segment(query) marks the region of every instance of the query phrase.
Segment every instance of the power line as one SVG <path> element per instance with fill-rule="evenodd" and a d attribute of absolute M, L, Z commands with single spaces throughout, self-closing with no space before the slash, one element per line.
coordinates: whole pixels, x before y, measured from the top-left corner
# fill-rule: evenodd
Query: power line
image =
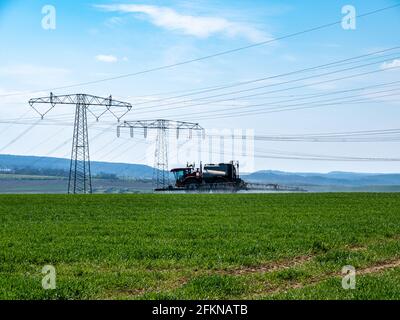
<path fill-rule="evenodd" d="M 124 150 L 118 154 L 113 156 L 113 157 L 108 160 L 109 161 L 114 161 L 116 158 L 126 154 L 128 151 L 132 151 L 134 147 L 135 147 L 139 144 L 141 144 L 144 142 L 140 141 L 136 141 L 134 144 L 129 146 L 130 147 Z M 120 170 L 123 172 L 126 170 Z"/>
<path fill-rule="evenodd" d="M 31 126 L 26 129 L 16 137 L 13 139 L 8 143 L 0 149 L 0 152 L 2 152 L 10 146 L 16 142 L 32 130 L 36 125 L 39 120 L 37 122 L 32 124 Z"/>
<path fill-rule="evenodd" d="M 269 134 L 260 135 L 256 135 L 249 137 L 261 141 L 301 141 L 318 142 L 317 139 L 329 139 L 333 138 L 338 139 L 337 142 L 346 142 L 341 140 L 354 137 L 370 138 L 372 139 L 365 142 L 374 142 L 374 139 L 380 136 L 393 134 L 394 136 L 383 137 L 386 139 L 397 138 L 397 135 L 400 134 L 400 129 L 381 129 L 379 130 L 353 131 L 320 133 L 300 134 L 294 134 L 290 135 L 284 134 L 277 134 L 273 135 Z M 105 132 L 115 133 L 115 129 L 112 128 L 115 124 L 102 128 L 100 126 L 94 127 L 92 126 L 98 123 L 94 122 L 89 127 L 93 130 L 97 130 L 101 132 L 90 139 L 94 141 L 102 136 Z M 205 138 L 210 137 L 217 138 L 225 135 L 218 135 L 205 133 Z M 134 134 L 137 139 L 143 132 L 135 128 Z M 124 139 L 121 137 L 119 138 L 114 138 L 109 142 L 105 143 L 106 146 L 112 146 L 111 142 L 120 139 Z M 237 139 L 243 139 L 243 135 L 235 136 L 228 136 Z M 176 137 L 175 133 L 171 132 L 169 135 L 170 139 Z M 41 143 L 42 144 L 53 138 L 55 136 L 52 136 Z M 23 125 L 32 125 L 32 123 L 17 123 Z M 63 124 L 63 126 L 71 127 L 71 124 Z M 71 140 L 69 137 L 63 145 Z M 104 149 L 99 147 L 99 151 Z M 94 154 L 98 154 L 97 150 Z M 65 131 L 65 128 L 61 129 Z M 330 140 L 326 142 L 332 142 Z M 40 123 L 36 125 L 40 125 Z"/>
<path fill-rule="evenodd" d="M 304 154 L 292 153 L 286 152 L 268 151 L 264 151 L 259 154 L 255 154 L 253 158 L 266 159 L 293 160 L 310 161 L 319 161 L 342 162 L 400 162 L 400 158 L 376 157 L 361 157 L 339 156 L 324 155 Z M 211 152 L 214 154 L 225 156 L 231 156 L 225 152 L 221 151 L 222 152 Z"/>
<path fill-rule="evenodd" d="M 68 128 L 64 127 L 63 127 L 54 134 L 49 137 L 47 137 L 39 143 L 25 151 L 25 154 L 28 154 L 34 150 L 48 142 L 50 140 L 55 139 L 53 138 L 58 138 L 59 134 L 65 130 L 66 129 Z"/>
<path fill-rule="evenodd" d="M 123 146 L 128 143 L 129 139 L 125 139 L 125 141 L 121 141 L 123 142 L 117 145 L 118 146 L 113 146 L 109 151 L 99 157 L 101 158 L 105 158 L 116 151 L 117 150 Z M 111 141 L 115 141 L 119 139 L 117 138 L 113 137 L 115 138 Z"/>
<path fill-rule="evenodd" d="M 240 82 L 232 84 L 208 87 L 203 90 L 198 90 L 197 92 L 180 95 L 151 101 L 140 102 L 136 102 L 135 105 L 136 106 L 149 103 L 156 103 L 184 97 L 206 93 L 221 90 L 238 86 L 246 85 L 264 81 L 297 74 L 320 69 L 325 69 L 328 67 L 332 67 L 344 65 L 343 62 L 351 61 L 353 62 L 349 63 L 361 62 L 359 61 L 352 61 L 361 58 L 370 56 L 375 55 L 400 48 L 399 46 L 382 50 L 363 55 L 353 57 L 328 63 L 316 66 L 306 68 L 294 71 L 261 78 Z M 395 54 L 399 54 L 396 52 L 388 55 L 384 56 L 373 57 L 373 59 L 386 57 Z M 135 108 L 135 110 L 142 110 L 147 109 L 152 107 Z M 199 99 L 194 99 L 182 101 L 185 102 L 196 101 Z M 166 105 L 170 105 L 176 102 L 171 102 L 170 104 L 166 104 L 160 105 L 158 107 Z M 364 61 L 372 59 L 363 59 Z"/>
<path fill-rule="evenodd" d="M 280 157 L 281 155 L 285 158 L 287 157 L 291 159 L 304 160 L 310 160 L 333 161 L 358 161 L 389 162 L 393 161 L 395 162 L 399 162 L 400 158 L 376 157 L 360 157 L 328 155 L 309 154 L 305 153 L 293 153 L 283 151 L 269 150 L 266 150 L 259 152 L 262 153 L 255 156 L 260 158 L 267 157 L 272 157 L 271 154 L 279 155 L 275 157 Z M 271 155 L 266 156 L 262 154 L 268 153 Z"/>
<path fill-rule="evenodd" d="M 40 162 L 45 158 L 54 153 L 68 144 L 72 142 L 72 138 L 68 138 L 56 147 L 46 153 L 45 157 L 40 157 L 30 165 L 33 166 Z M 96 140 L 101 134 L 105 132 L 104 128 L 99 134 L 92 138 L 92 141 Z M 39 144 L 40 145 L 45 143 L 52 139 L 55 136 L 51 136 L 46 139 Z M 62 156 L 62 158 L 65 158 L 71 155 L 69 152 Z M 47 163 L 50 164 L 57 161 L 57 158 L 53 159 Z M 89 124 L 88 128 L 90 128 L 95 124 L 98 122 L 91 122 L 93 123 Z M 73 124 L 68 123 L 63 126 L 71 126 L 72 128 Z M 40 122 L 44 121 L 45 120 L 40 120 Z M 109 127 L 105 128 L 109 130 Z M 64 127 L 62 130 L 65 129 Z"/>
<path fill-rule="evenodd" d="M 143 74 L 172 68 L 217 57 L 265 45 L 271 43 L 294 37 L 304 34 L 324 29 L 341 24 L 342 20 L 337 21 L 321 25 L 290 34 L 245 46 L 219 52 L 201 57 L 167 65 L 157 67 L 132 73 L 125 74 L 106 78 L 63 86 L 46 89 L 38 90 L 22 93 L 9 94 L 1 95 L 0 97 L 15 96 L 25 94 L 32 94 L 47 91 L 53 91 L 70 88 L 78 87 L 95 84 L 103 82 L 125 78 Z M 357 15 L 356 18 L 362 18 L 399 7 L 399 3 L 394 5 L 385 7 Z"/>
<path fill-rule="evenodd" d="M 325 93 L 317 94 L 307 97 L 289 99 L 272 102 L 271 103 L 253 104 L 239 107 L 235 106 L 230 106 L 230 108 L 220 109 L 213 111 L 190 112 L 190 116 L 206 113 L 205 112 L 213 114 L 218 114 L 224 111 L 233 111 L 231 107 L 235 107 L 234 111 L 235 110 L 242 109 L 254 108 L 252 107 L 269 106 L 273 105 L 276 103 L 282 103 L 295 101 L 304 100 L 333 95 L 351 92 L 360 91 L 373 88 L 380 87 L 390 86 L 400 82 L 400 81 L 391 82 L 377 85 L 366 86 L 364 87 L 345 90 L 342 90 Z M 179 116 L 187 116 L 182 114 Z"/>
<path fill-rule="evenodd" d="M 367 130 L 363 131 L 341 132 L 316 133 L 304 134 L 293 134 L 289 135 L 285 134 L 252 135 L 248 136 L 244 135 L 229 135 L 229 138 L 237 140 L 245 140 L 254 139 L 255 141 L 268 142 L 277 142 L 275 141 L 284 142 L 400 142 L 400 129 L 382 129 L 380 130 Z M 223 135 L 207 134 L 205 136 L 217 139 Z"/>
<path fill-rule="evenodd" d="M 294 79 L 282 82 L 265 85 L 257 87 L 234 91 L 226 93 L 223 93 L 211 96 L 204 97 L 187 101 L 185 102 L 193 102 L 201 100 L 220 97 L 225 96 L 262 89 L 293 83 L 322 77 L 339 73 L 344 72 L 377 64 L 388 61 L 386 59 L 381 61 L 375 62 L 342 69 L 326 73 Z M 192 107 L 197 106 L 206 105 L 211 102 L 207 101 L 205 102 L 192 104 L 164 109 L 157 109 L 151 108 L 153 109 L 144 113 L 149 113 L 175 109 L 179 109 Z M 267 94 L 265 93 L 257 93 L 250 96 L 237 97 L 219 100 L 213 101 L 214 102 L 219 102 L 235 100 L 248 97 L 253 97 L 257 95 Z M 399 68 L 397 66 L 375 71 L 378 72 L 384 71 L 393 68 Z M 279 92 L 288 90 L 290 89 L 281 89 L 274 92 Z M 157 106 L 159 107 L 168 106 L 172 104 L 167 104 Z M 307 84 L 299 87 L 306 87 L 311 85 Z M 327 80 L 327 82 L 331 82 L 335 80 Z"/>
<path fill-rule="evenodd" d="M 228 99 L 219 100 L 211 101 L 211 103 L 231 101 L 241 99 L 247 98 L 274 93 L 290 90 L 331 82 L 338 81 L 351 78 L 369 74 L 378 72 L 382 72 L 390 69 L 399 68 L 397 67 L 393 67 L 382 70 L 379 70 L 338 78 L 319 82 L 315 82 L 310 84 L 293 87 L 287 88 L 271 91 L 254 94 L 245 96 L 241 96 Z M 52 118 L 48 117 L 46 120 L 56 121 L 57 119 L 59 120 L 73 116 L 73 113 L 64 113 Z M 189 105 L 167 109 L 169 110 L 181 108 L 186 108 L 194 106 L 202 105 L 210 103 L 210 102 L 208 102 L 199 104 Z M 317 94 L 302 94 L 303 98 L 298 98 L 295 100 L 301 99 L 305 99 L 308 97 L 314 97 L 319 95 Z M 16 119 L 0 119 L 0 123 L 8 123 Z M 285 84 L 288 82 L 283 83 L 279 83 L 270 85 L 267 86 L 281 85 L 279 84 Z M 33 118 L 24 118 L 23 120 L 37 119 L 32 117 Z M 22 116 L 15 120 L 20 120 L 24 117 Z M 382 86 L 386 85 L 390 85 L 391 83 L 386 83 L 388 84 L 382 84 Z M 279 97 L 273 96 L 267 98 L 277 98 Z M 224 110 L 217 110 L 222 112 Z M 392 83 L 398 83 L 396 81 Z M 368 88 L 368 87 L 364 87 L 364 89 Z M 286 97 L 285 95 L 280 97 Z M 319 77 L 318 75 L 314 77 Z M 295 81 L 300 81 L 296 79 Z M 358 90 L 357 88 L 353 90 Z M 233 93 L 238 93 L 237 91 Z M 27 111 L 24 115 L 28 113 Z M 297 97 L 297 95 L 294 96 Z M 370 86 L 371 87 L 375 86 Z"/>
<path fill-rule="evenodd" d="M 256 110 L 250 111 L 237 112 L 237 113 L 234 112 L 222 114 L 220 116 L 216 115 L 210 116 L 197 117 L 196 120 L 216 119 L 237 117 L 242 116 L 254 115 L 265 114 L 281 112 L 298 110 L 307 109 L 318 108 L 328 106 L 334 106 L 351 104 L 356 103 L 356 104 L 361 103 L 376 103 L 375 101 L 371 101 L 364 99 L 359 99 L 357 100 L 353 100 L 338 102 L 320 104 L 308 106 L 307 107 L 308 103 L 296 104 L 292 105 L 280 106 L 276 106 L 273 108 L 267 109 L 263 111 Z M 373 98 L 382 98 L 390 96 L 399 95 L 400 93 L 394 93 L 396 94 L 391 94 L 379 96 Z M 303 107 L 295 107 L 297 106 L 305 106 Z M 316 104 L 315 102 L 310 104 Z"/>

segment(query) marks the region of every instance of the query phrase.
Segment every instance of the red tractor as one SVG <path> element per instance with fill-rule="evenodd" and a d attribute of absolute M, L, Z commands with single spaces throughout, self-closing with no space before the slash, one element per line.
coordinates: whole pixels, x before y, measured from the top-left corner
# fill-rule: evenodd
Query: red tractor
<path fill-rule="evenodd" d="M 196 190 L 229 189 L 237 190 L 245 188 L 245 184 L 239 177 L 239 163 L 232 161 L 230 163 L 210 164 L 204 165 L 204 168 L 201 163 L 199 168 L 197 168 L 193 165 L 189 165 L 185 168 L 176 168 L 171 170 L 175 177 L 176 182 L 174 186 L 178 189 Z"/>

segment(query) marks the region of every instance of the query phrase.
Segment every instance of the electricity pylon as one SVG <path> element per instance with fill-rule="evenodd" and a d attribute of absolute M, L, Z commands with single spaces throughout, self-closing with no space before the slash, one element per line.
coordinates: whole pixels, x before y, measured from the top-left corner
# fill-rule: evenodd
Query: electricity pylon
<path fill-rule="evenodd" d="M 168 131 L 172 130 L 176 130 L 176 138 L 179 139 L 181 131 L 188 131 L 190 140 L 192 137 L 192 131 L 201 131 L 204 135 L 204 130 L 198 123 L 194 123 L 161 119 L 155 120 L 146 120 L 126 121 L 117 127 L 117 136 L 120 136 L 120 128 L 129 128 L 131 137 L 134 137 L 134 129 L 144 129 L 144 137 L 147 138 L 148 129 L 156 129 L 157 131 L 156 143 L 154 155 L 153 180 L 153 185 L 155 189 L 167 189 L 169 185 L 168 158 Z"/>
<path fill-rule="evenodd" d="M 62 95 L 56 96 L 51 93 L 49 97 L 36 98 L 28 100 L 30 105 L 43 119 L 46 114 L 57 105 L 75 105 L 75 117 L 70 167 L 68 187 L 68 193 L 76 194 L 81 193 L 85 194 L 92 193 L 92 188 L 90 162 L 88 129 L 87 118 L 87 112 L 91 113 L 98 121 L 106 112 L 110 112 L 119 121 L 128 112 L 132 109 L 131 104 L 115 100 L 110 96 L 106 98 L 84 94 Z M 43 113 L 34 106 L 38 104 L 51 104 L 50 108 Z M 89 109 L 93 106 L 106 107 L 100 114 L 95 114 L 94 110 Z M 113 108 L 123 108 L 125 109 L 121 116 L 118 116 Z"/>

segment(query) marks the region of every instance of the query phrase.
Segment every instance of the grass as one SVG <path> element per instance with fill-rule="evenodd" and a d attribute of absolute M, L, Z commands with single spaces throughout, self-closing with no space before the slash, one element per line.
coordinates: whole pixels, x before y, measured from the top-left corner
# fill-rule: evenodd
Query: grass
<path fill-rule="evenodd" d="M 267 299 L 400 299 L 400 268 L 392 265 L 373 272 L 359 272 L 356 290 L 342 290 L 340 270 L 345 265 L 353 265 L 359 271 L 400 259 L 400 194 L 390 193 L 380 194 L 362 193 L 356 194 L 279 194 L 197 195 L 97 195 L 85 196 L 51 195 L 0 195 L 0 299 Z M 47 264 L 54 265 L 57 273 L 57 290 L 43 290 L 41 268 Z"/>
<path fill-rule="evenodd" d="M 65 194 L 68 188 L 68 180 L 63 177 L 30 176 L 26 175 L 0 174 L 0 194 Z M 117 194 L 142 193 L 152 193 L 152 183 L 150 179 L 146 181 L 121 179 L 116 180 L 112 179 L 99 179 L 93 178 L 92 182 L 95 186 L 93 192 L 97 194 Z"/>

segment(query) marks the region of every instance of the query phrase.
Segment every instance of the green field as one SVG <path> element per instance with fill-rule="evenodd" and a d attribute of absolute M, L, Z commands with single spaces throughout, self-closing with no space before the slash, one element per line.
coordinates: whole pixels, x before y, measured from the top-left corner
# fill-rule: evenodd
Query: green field
<path fill-rule="evenodd" d="M 400 194 L 391 193 L 332 194 L 154 195 L 103 195 L 81 196 L 53 195 L 0 195 L 0 299 L 400 299 Z M 54 265 L 57 273 L 57 290 L 44 290 L 41 285 L 42 277 L 41 270 L 44 265 Z M 341 268 L 346 265 L 352 265 L 357 269 L 356 290 L 344 290 L 341 285 Z"/>

